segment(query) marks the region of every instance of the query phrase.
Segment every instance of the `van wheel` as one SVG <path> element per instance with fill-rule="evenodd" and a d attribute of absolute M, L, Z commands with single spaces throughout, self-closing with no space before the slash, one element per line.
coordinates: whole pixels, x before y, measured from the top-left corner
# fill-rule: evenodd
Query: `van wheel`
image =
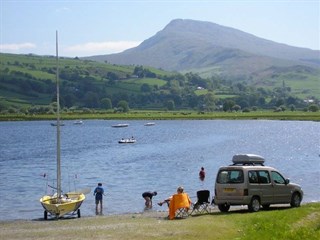
<path fill-rule="evenodd" d="M 248 206 L 249 210 L 252 212 L 258 212 L 260 209 L 260 201 L 258 197 L 253 197 L 249 205 Z"/>
<path fill-rule="evenodd" d="M 219 204 L 218 207 L 221 212 L 228 212 L 230 208 L 230 205 L 226 203 L 224 204 Z"/>
<path fill-rule="evenodd" d="M 300 207 L 301 202 L 301 198 L 299 194 L 298 193 L 294 193 L 292 196 L 290 205 L 292 206 L 290 207 Z"/>

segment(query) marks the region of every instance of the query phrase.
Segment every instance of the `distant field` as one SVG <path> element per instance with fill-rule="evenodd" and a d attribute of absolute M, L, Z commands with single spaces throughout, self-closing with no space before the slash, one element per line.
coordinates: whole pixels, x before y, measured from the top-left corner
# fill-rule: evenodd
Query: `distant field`
<path fill-rule="evenodd" d="M 127 113 L 99 112 L 82 114 L 80 113 L 62 113 L 61 118 L 66 120 L 69 119 L 117 119 L 138 120 L 138 119 L 153 120 L 162 120 L 185 119 L 193 120 L 196 119 L 202 120 L 215 119 L 228 119 L 232 120 L 251 119 L 259 119 L 282 120 L 292 120 L 315 121 L 320 121 L 320 112 L 287 111 L 283 112 L 263 111 L 249 112 L 245 113 L 241 112 L 219 112 L 201 113 L 193 111 L 140 111 L 132 110 Z M 13 114 L 0 115 L 0 121 L 15 120 L 45 120 L 54 119 L 57 117 L 54 115 L 35 115 Z"/>
<path fill-rule="evenodd" d="M 153 78 L 143 78 L 139 79 L 130 79 L 122 81 L 125 82 L 131 83 L 134 82 L 135 84 L 139 84 L 140 85 L 145 84 L 161 86 L 165 85 L 167 82 L 161 79 Z"/>

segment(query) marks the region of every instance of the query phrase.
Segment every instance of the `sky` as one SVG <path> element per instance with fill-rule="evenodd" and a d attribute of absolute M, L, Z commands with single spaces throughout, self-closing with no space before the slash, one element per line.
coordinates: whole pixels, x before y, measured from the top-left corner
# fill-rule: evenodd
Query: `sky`
<path fill-rule="evenodd" d="M 59 47 L 59 56 L 72 57 L 79 57 L 117 53 L 139 45 L 143 41 L 155 35 L 174 19 L 189 19 L 210 22 L 240 30 L 268 40 L 293 46 L 316 50 L 320 50 L 320 0 L 0 0 L 0 52 L 4 53 L 27 54 L 31 53 L 39 55 L 55 55 L 56 30 L 58 31 Z"/>

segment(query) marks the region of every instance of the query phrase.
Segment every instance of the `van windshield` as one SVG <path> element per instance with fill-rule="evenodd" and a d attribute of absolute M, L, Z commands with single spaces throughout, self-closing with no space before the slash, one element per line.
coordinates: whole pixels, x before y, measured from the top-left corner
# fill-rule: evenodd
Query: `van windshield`
<path fill-rule="evenodd" d="M 244 181 L 243 175 L 243 171 L 241 170 L 222 170 L 218 172 L 217 183 L 224 184 L 231 183 L 243 183 Z"/>

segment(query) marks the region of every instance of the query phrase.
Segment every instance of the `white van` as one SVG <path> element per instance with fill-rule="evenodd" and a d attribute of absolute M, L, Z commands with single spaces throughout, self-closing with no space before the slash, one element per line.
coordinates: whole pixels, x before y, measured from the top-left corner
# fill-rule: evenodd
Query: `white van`
<path fill-rule="evenodd" d="M 299 207 L 303 197 L 303 192 L 300 186 L 289 182 L 289 179 L 284 178 L 277 170 L 271 167 L 264 166 L 265 159 L 259 155 L 251 154 L 241 154 L 233 156 L 232 160 L 234 164 L 220 168 L 216 177 L 214 202 L 222 212 L 227 212 L 232 205 L 248 205 L 248 210 L 255 212 L 259 211 L 261 206 L 268 209 L 271 204 L 291 204 L 291 207 Z"/>

